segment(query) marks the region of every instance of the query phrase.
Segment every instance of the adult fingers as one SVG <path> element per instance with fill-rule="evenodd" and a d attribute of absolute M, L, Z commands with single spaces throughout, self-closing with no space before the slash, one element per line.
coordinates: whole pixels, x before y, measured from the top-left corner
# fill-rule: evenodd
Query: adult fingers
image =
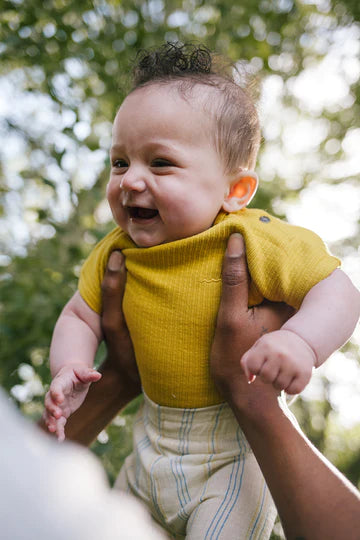
<path fill-rule="evenodd" d="M 126 281 L 126 275 L 125 260 L 120 251 L 114 251 L 110 256 L 102 284 L 102 301 L 103 305 L 102 320 L 102 325 L 105 341 L 107 346 L 108 354 L 107 361 L 114 367 L 120 370 L 122 374 L 128 377 L 132 385 L 135 381 L 140 387 L 140 381 L 134 354 L 133 347 L 125 319 L 122 309 L 122 302 Z"/>
<path fill-rule="evenodd" d="M 108 261 L 101 287 L 102 289 L 102 324 L 105 335 L 108 333 L 117 333 L 124 323 L 124 319 L 122 311 L 122 301 L 126 279 L 126 274 L 124 258 L 120 251 L 113 251 L 110 256 Z"/>
<path fill-rule="evenodd" d="M 228 241 L 227 248 L 224 256 L 222 270 L 222 293 L 217 322 L 217 326 L 223 329 L 237 327 L 240 318 L 248 312 L 248 297 L 249 277 L 247 268 L 244 241 L 240 234 L 236 233 L 231 235 Z"/>

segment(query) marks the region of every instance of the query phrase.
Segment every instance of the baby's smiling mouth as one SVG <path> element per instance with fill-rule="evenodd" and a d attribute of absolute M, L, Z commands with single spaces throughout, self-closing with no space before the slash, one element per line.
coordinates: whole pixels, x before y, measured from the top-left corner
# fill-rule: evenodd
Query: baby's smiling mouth
<path fill-rule="evenodd" d="M 133 207 L 127 207 L 129 214 L 130 218 L 135 219 L 139 219 L 148 220 L 158 216 L 159 212 L 155 209 L 140 207 L 135 206 Z"/>

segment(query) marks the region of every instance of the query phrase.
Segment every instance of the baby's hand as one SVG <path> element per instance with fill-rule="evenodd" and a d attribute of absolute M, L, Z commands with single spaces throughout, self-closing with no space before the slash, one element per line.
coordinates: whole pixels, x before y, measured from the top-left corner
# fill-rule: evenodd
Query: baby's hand
<path fill-rule="evenodd" d="M 313 368 L 316 363 L 316 356 L 312 348 L 299 336 L 295 333 L 287 330 L 278 330 L 262 336 L 241 358 L 241 365 L 250 383 L 258 375 L 264 382 L 272 383 L 275 388 L 279 390 L 284 390 L 289 394 L 297 394 L 301 392 L 309 382 Z"/>
<path fill-rule="evenodd" d="M 93 369 L 82 364 L 74 364 L 76 363 L 62 367 L 51 382 L 50 388 L 45 397 L 45 404 L 44 421 L 50 432 L 56 433 L 58 440 L 62 442 L 65 438 L 65 425 L 68 417 L 79 408 L 85 399 L 91 383 L 97 381 L 101 378 L 101 374 Z"/>

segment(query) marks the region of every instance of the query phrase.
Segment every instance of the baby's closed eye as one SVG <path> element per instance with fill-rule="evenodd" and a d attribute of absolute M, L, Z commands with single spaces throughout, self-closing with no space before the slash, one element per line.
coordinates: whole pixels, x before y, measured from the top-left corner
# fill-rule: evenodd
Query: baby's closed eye
<path fill-rule="evenodd" d="M 175 166 L 174 163 L 166 159 L 160 158 L 156 158 L 158 159 L 154 159 L 151 164 L 152 167 L 170 167 Z"/>

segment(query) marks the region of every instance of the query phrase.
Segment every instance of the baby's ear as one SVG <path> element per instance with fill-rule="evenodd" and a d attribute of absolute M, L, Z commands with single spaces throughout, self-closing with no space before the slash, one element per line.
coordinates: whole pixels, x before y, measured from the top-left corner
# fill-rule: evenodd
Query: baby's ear
<path fill-rule="evenodd" d="M 258 186 L 258 178 L 256 173 L 252 171 L 241 171 L 236 176 L 231 185 L 229 193 L 224 200 L 222 207 L 226 212 L 235 212 L 246 206 L 251 200 L 255 194 Z"/>

